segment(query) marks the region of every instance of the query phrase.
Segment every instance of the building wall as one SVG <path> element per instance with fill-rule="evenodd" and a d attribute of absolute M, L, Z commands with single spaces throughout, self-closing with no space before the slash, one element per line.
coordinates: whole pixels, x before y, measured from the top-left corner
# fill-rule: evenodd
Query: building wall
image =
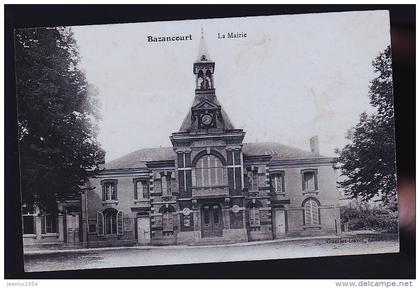
<path fill-rule="evenodd" d="M 263 161 L 254 163 L 248 162 L 244 164 L 243 171 L 245 189 L 241 195 L 225 197 L 218 200 L 223 212 L 223 236 L 221 240 L 234 242 L 266 240 L 273 239 L 274 226 L 272 201 L 281 201 L 281 207 L 274 208 L 284 210 L 285 220 L 285 237 L 327 235 L 335 235 L 340 233 L 338 194 L 336 187 L 335 174 L 331 164 L 320 164 L 284 166 L 271 166 Z M 137 243 L 137 217 L 150 217 L 151 240 L 150 245 L 164 245 L 187 244 L 203 241 L 201 230 L 200 200 L 195 202 L 191 200 L 178 201 L 177 176 L 175 168 L 167 167 L 149 168 L 140 173 L 109 176 L 104 174 L 91 180 L 90 185 L 93 189 L 87 193 L 88 223 L 84 222 L 84 229 L 89 231 L 86 236 L 89 247 L 128 245 L 133 245 Z M 86 228 L 95 226 L 97 221 L 97 211 L 102 211 L 108 208 L 113 208 L 123 213 L 124 221 L 123 235 L 110 235 L 98 236 L 96 231 Z M 320 223 L 315 227 L 308 227 L 304 222 L 304 211 L 303 202 L 310 198 L 319 202 Z M 134 201 L 134 179 L 140 177 L 150 180 L 150 201 Z M 173 173 L 172 182 L 172 196 L 165 197 L 156 188 L 154 184 L 158 178 L 157 174 L 165 171 Z M 102 180 L 117 180 L 117 201 L 102 202 Z M 317 190 L 308 192 L 302 189 L 302 170 L 311 169 L 317 172 Z M 260 227 L 256 229 L 251 227 L 249 219 L 249 208 L 244 208 L 253 201 L 260 203 Z M 284 193 L 275 194 L 270 188 L 270 173 L 284 172 Z M 169 206 L 173 208 L 173 233 L 164 232 L 162 228 L 162 209 Z M 257 190 L 247 189 L 247 172 L 251 167 L 258 170 L 259 185 Z M 191 160 L 204 149 L 192 149 Z M 190 227 L 183 227 L 185 217 L 189 217 Z M 184 208 L 189 208 L 191 215 L 185 216 L 182 212 Z M 220 148 L 215 149 L 226 157 L 226 152 Z M 240 211 L 233 212 L 233 205 L 239 207 Z"/>
<path fill-rule="evenodd" d="M 284 171 L 285 191 L 285 195 L 274 195 L 274 199 L 280 199 L 285 201 L 290 200 L 290 204 L 286 204 L 285 207 L 287 218 L 287 235 L 293 236 L 328 235 L 341 234 L 340 227 L 339 204 L 338 202 L 339 196 L 336 185 L 336 176 L 331 165 L 313 165 L 305 165 L 290 167 L 279 167 L 271 168 L 270 172 L 279 171 Z M 320 203 L 319 207 L 320 223 L 319 227 L 306 227 L 304 221 L 304 210 L 303 203 L 309 199 L 315 199 Z M 313 191 L 304 191 L 302 187 L 302 170 L 312 170 L 317 171 L 316 175 L 317 179 L 317 189 Z"/>

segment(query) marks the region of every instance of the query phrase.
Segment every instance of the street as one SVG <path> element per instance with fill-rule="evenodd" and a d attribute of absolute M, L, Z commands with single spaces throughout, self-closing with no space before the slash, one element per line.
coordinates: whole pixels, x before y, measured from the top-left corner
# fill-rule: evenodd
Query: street
<path fill-rule="evenodd" d="M 274 259 L 325 256 L 335 256 L 351 254 L 362 254 L 391 253 L 400 251 L 398 240 L 384 240 L 374 239 L 369 241 L 361 238 L 335 239 L 314 239 L 279 241 L 251 242 L 217 246 L 189 246 L 143 247 L 139 246 L 120 248 L 98 249 L 84 249 L 80 251 L 59 251 L 52 253 L 33 253 L 25 255 L 25 272 L 86 269 L 157 265 L 184 264 L 196 263 Z"/>

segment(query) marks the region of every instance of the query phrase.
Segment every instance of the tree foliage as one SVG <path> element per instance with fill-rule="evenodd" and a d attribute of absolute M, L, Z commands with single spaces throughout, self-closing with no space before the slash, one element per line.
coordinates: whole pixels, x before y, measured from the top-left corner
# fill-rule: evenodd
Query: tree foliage
<path fill-rule="evenodd" d="M 59 27 L 15 30 L 16 80 L 18 110 L 18 130 L 20 159 L 22 202 L 28 205 L 36 204 L 43 209 L 50 210 L 56 210 L 56 202 L 77 195 L 88 178 L 92 176 L 104 160 L 104 153 L 96 139 L 97 135 L 98 103 L 92 88 L 87 82 L 84 74 L 78 67 L 80 57 L 71 29 Z"/>
<path fill-rule="evenodd" d="M 397 233 L 398 231 L 398 211 L 390 211 L 390 209 L 384 209 L 384 207 L 378 207 L 362 201 L 355 199 L 346 206 L 341 207 L 340 211 L 341 221 L 348 224 L 349 230 L 372 230 L 384 232 Z"/>
<path fill-rule="evenodd" d="M 362 113 L 359 122 L 353 129 L 349 130 L 346 138 L 351 141 L 341 150 L 336 150 L 339 155 L 338 160 L 338 167 L 341 171 L 343 180 L 339 181 L 340 186 L 349 197 L 367 200 L 377 197 L 381 199 L 383 203 L 393 209 L 396 209 L 396 176 L 394 114 L 392 78 L 391 48 L 389 47 L 377 57 L 373 62 L 373 67 L 377 77 L 371 82 L 369 92 L 370 104 L 377 108 L 373 114 Z"/>

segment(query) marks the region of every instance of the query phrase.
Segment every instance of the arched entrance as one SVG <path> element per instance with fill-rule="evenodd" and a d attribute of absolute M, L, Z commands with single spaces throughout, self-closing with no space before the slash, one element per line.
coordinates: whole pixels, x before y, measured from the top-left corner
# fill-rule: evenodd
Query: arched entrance
<path fill-rule="evenodd" d="M 221 209 L 219 205 L 214 203 L 209 204 L 203 204 L 201 208 L 201 221 L 202 233 L 202 237 L 220 237 L 223 235 L 222 228 L 223 230 L 222 218 L 222 214 Z"/>

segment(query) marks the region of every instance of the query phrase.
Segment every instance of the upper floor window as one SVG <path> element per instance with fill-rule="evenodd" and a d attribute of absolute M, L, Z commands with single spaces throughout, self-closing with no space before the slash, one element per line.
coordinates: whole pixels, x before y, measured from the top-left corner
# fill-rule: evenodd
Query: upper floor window
<path fill-rule="evenodd" d="M 271 175 L 271 186 L 272 192 L 277 193 L 282 193 L 285 191 L 284 176 L 284 172 L 277 172 Z"/>
<path fill-rule="evenodd" d="M 259 186 L 259 181 L 258 168 L 254 168 L 256 169 L 250 169 L 252 170 L 248 171 L 247 176 L 248 183 L 247 184 L 249 190 L 252 191 L 257 191 Z"/>
<path fill-rule="evenodd" d="M 102 182 L 102 197 L 103 201 L 106 201 L 117 200 L 117 180 L 105 180 L 103 181 Z"/>
<path fill-rule="evenodd" d="M 162 191 L 162 195 L 165 196 L 170 196 L 171 194 L 171 177 L 167 175 L 163 175 L 161 178 Z"/>
<path fill-rule="evenodd" d="M 164 172 L 160 172 L 156 174 L 155 173 L 155 178 L 153 184 L 153 191 L 162 195 L 163 196 L 171 196 L 172 194 L 172 185 L 173 185 L 172 181 L 172 177 L 175 175 L 174 172 L 166 171 Z"/>
<path fill-rule="evenodd" d="M 141 180 L 137 179 L 135 179 L 134 184 L 135 182 L 134 194 L 134 198 L 135 200 L 148 199 L 149 197 L 149 187 L 148 180 L 146 179 Z"/>
<path fill-rule="evenodd" d="M 317 175 L 316 170 L 306 170 L 302 171 L 302 187 L 304 191 L 311 191 L 316 190 L 318 189 L 317 184 Z"/>
<path fill-rule="evenodd" d="M 227 151 L 227 166 L 228 182 L 230 189 L 231 192 L 236 191 L 241 191 L 242 189 L 243 182 L 242 175 L 242 160 L 241 151 L 239 150 L 235 150 L 231 151 Z"/>
<path fill-rule="evenodd" d="M 320 224 L 319 217 L 319 206 L 317 202 L 313 199 L 310 199 L 305 202 L 304 203 L 304 221 L 305 225 L 318 225 Z"/>
<path fill-rule="evenodd" d="M 224 185 L 223 169 L 223 165 L 220 159 L 213 155 L 205 155 L 198 160 L 196 164 L 195 170 L 196 178 L 196 185 L 200 187 L 207 187 Z"/>

